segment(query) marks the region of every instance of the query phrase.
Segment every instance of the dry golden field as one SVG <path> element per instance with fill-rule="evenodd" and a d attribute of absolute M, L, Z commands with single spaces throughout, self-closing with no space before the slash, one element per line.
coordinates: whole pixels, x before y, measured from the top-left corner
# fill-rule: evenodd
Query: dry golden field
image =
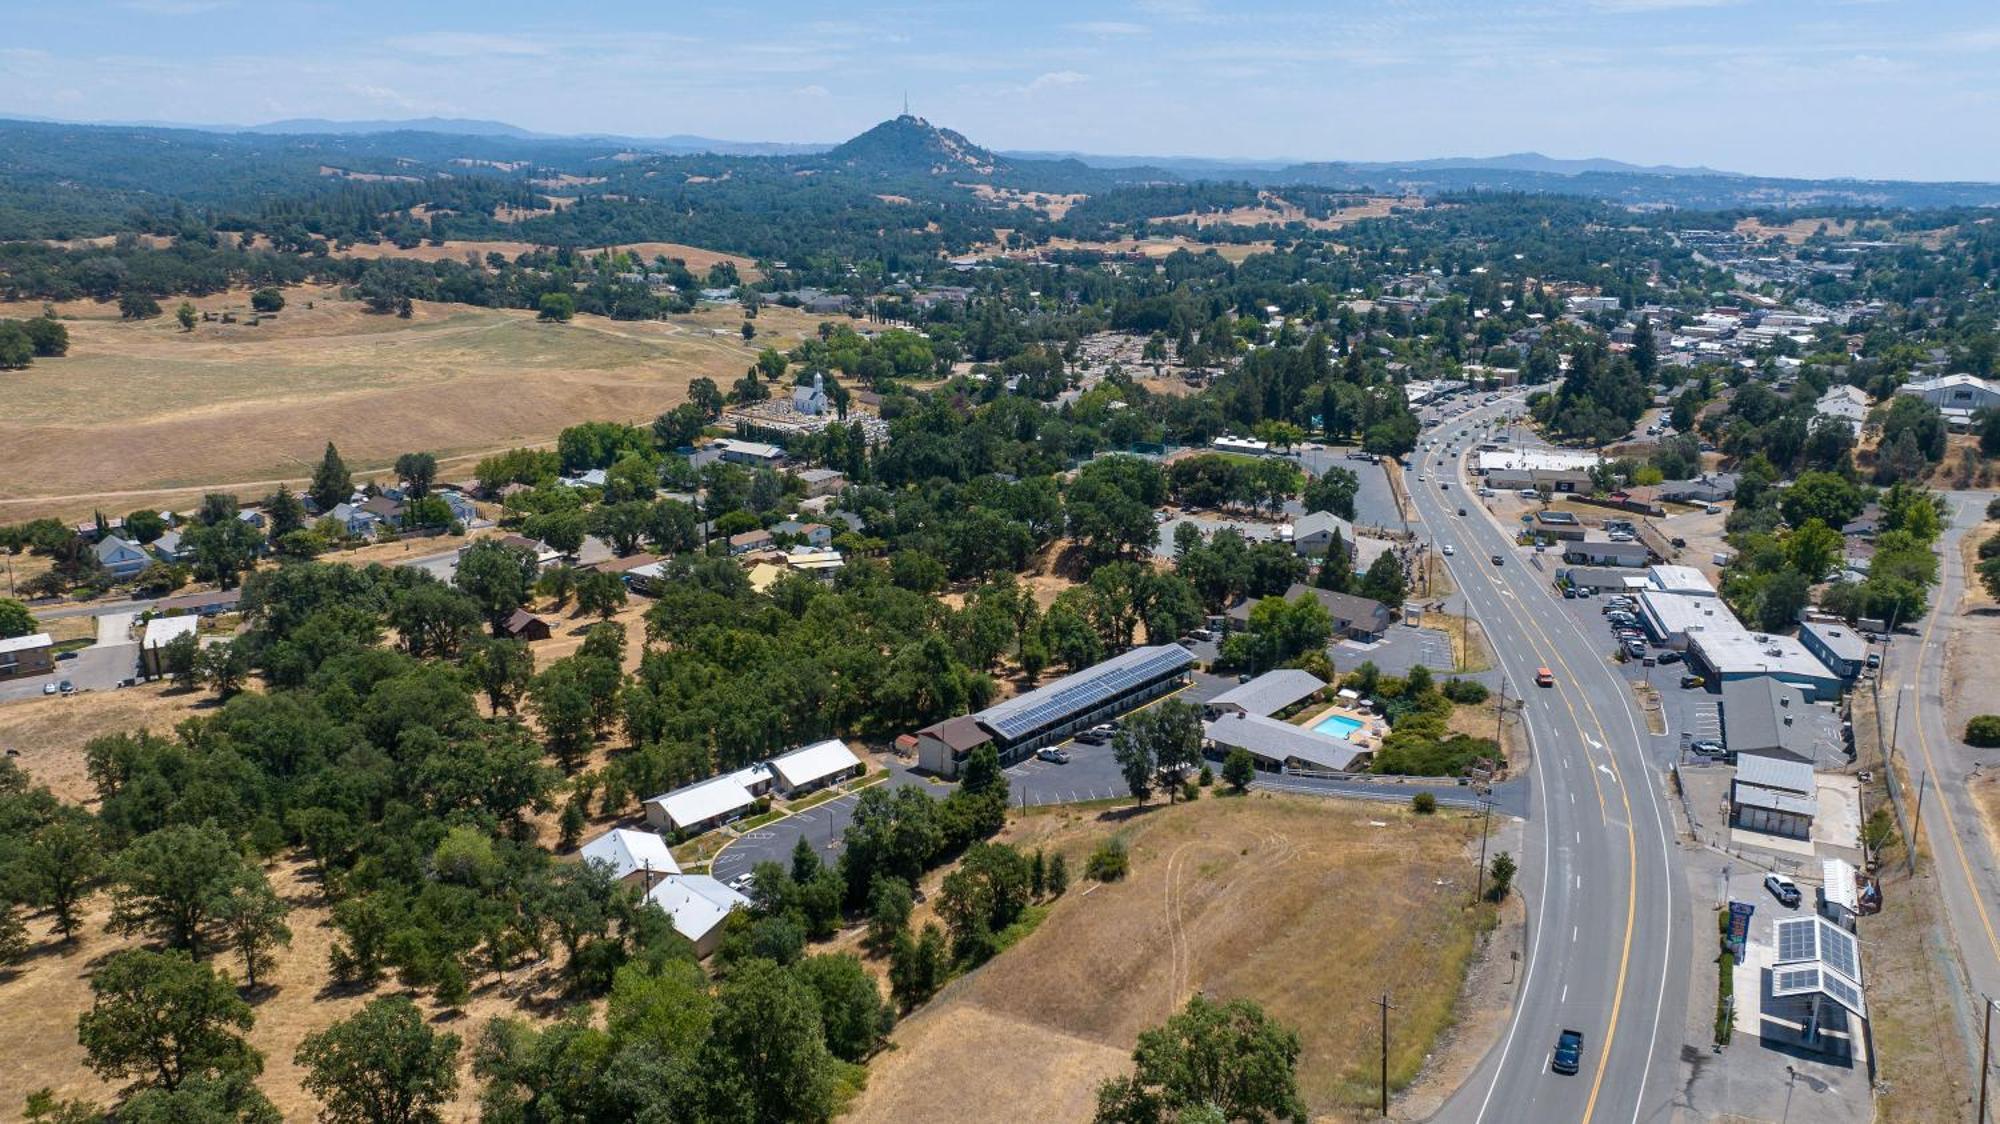
<path fill-rule="evenodd" d="M 1130 1050 L 1141 1030 L 1159 1024 L 1197 992 L 1219 1000 L 1249 996 L 1302 1035 L 1301 1090 L 1313 1113 L 1339 1117 L 1373 1099 L 1378 993 L 1388 991 L 1399 1008 L 1391 1056 L 1392 1082 L 1410 1081 L 1449 1025 L 1477 937 L 1474 914 L 1466 906 L 1477 820 L 1415 816 L 1396 806 L 1255 794 L 1145 811 L 1058 808 L 1014 818 L 1002 838 L 1019 846 L 1063 852 L 1075 872 L 1098 841 L 1117 832 L 1132 850 L 1131 874 L 1124 881 L 1102 885 L 1078 879 L 1037 930 L 994 962 L 954 983 L 893 1033 L 894 1047 L 875 1058 L 853 1118 L 864 1121 L 1000 1121 L 1088 1119 L 1100 1080 L 1130 1071 Z"/>
<path fill-rule="evenodd" d="M 552 441 L 562 427 L 591 418 L 643 423 L 682 400 L 693 377 L 708 376 L 727 386 L 767 343 L 785 349 L 816 328 L 819 319 L 779 307 L 761 311 L 754 343 L 742 342 L 738 309 L 709 309 L 663 321 L 623 322 L 581 315 L 569 325 L 540 324 L 530 312 L 419 303 L 411 319 L 374 315 L 326 290 L 297 289 L 283 312 L 258 324 L 205 322 L 183 333 L 170 316 L 142 322 L 120 321 L 114 307 L 83 302 L 60 307 L 71 333 L 70 354 L 0 378 L 0 446 L 10 453 L 0 481 L 0 522 L 45 515 L 86 517 L 96 508 L 122 513 L 145 504 L 182 504 L 206 489 L 262 494 L 284 479 L 298 486 L 331 439 L 358 475 L 384 468 L 402 451 L 429 450 L 445 461 L 445 476 L 468 469 L 471 458 L 497 449 Z M 239 292 L 195 301 L 203 311 L 247 311 L 247 295 Z M 38 306 L 0 307 L 0 316 L 33 315 Z"/>

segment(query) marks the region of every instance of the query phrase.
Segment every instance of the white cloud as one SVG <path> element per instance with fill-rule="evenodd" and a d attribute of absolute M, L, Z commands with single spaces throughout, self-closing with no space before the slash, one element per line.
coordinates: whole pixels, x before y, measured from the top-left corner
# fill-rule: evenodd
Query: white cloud
<path fill-rule="evenodd" d="M 811 84 L 799 88 L 793 92 L 800 96 L 814 98 L 825 98 L 830 96 L 830 92 L 826 87 L 816 84 Z"/>
<path fill-rule="evenodd" d="M 550 54 L 550 49 L 545 43 L 521 37 L 471 32 L 425 32 L 393 37 L 387 40 L 387 46 L 395 50 L 446 58 L 471 58 L 491 56 L 536 57 Z"/>
<path fill-rule="evenodd" d="M 1026 87 L 1027 92 L 1036 92 L 1046 89 L 1061 88 L 1080 84 L 1088 80 L 1087 75 L 1071 70 L 1044 73 L 1032 80 Z"/>

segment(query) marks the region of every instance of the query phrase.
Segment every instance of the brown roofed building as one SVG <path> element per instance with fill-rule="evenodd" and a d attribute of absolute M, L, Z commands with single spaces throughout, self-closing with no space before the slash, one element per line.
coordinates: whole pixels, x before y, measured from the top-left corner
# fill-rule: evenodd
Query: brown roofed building
<path fill-rule="evenodd" d="M 502 626 L 504 634 L 513 639 L 526 641 L 547 640 L 552 636 L 552 630 L 548 622 L 524 609 L 517 609 Z"/>

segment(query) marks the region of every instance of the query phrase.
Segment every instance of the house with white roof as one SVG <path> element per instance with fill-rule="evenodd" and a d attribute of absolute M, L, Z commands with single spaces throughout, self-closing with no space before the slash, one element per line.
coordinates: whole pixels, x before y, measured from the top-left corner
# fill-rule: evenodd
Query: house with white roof
<path fill-rule="evenodd" d="M 711 876 L 679 874 L 667 877 L 646 894 L 646 901 L 668 914 L 676 931 L 693 943 L 698 956 L 705 957 L 714 951 L 721 938 L 725 921 L 732 910 L 750 907 L 749 899 Z"/>
<path fill-rule="evenodd" d="M 197 636 L 201 618 L 197 615 L 155 617 L 147 621 L 141 640 L 140 653 L 141 670 L 146 676 L 157 677 L 166 673 L 162 663 L 162 650 L 171 642 L 181 636 Z"/>
<path fill-rule="evenodd" d="M 752 807 L 758 798 L 769 792 L 773 779 L 770 768 L 760 764 L 650 798 L 644 802 L 647 822 L 652 826 L 686 834 L 695 834 L 741 816 Z"/>
<path fill-rule="evenodd" d="M 772 760 L 770 766 L 778 790 L 789 798 L 865 773 L 864 763 L 840 740 L 828 739 L 789 752 Z"/>
<path fill-rule="evenodd" d="M 1815 411 L 1818 416 L 1832 418 L 1844 423 L 1857 437 L 1866 420 L 1870 404 L 1868 395 L 1860 387 L 1849 384 L 1841 384 L 1830 387 L 1816 402 Z"/>
<path fill-rule="evenodd" d="M 602 863 L 620 882 L 637 882 L 650 891 L 660 878 L 682 873 L 664 838 L 656 833 L 619 828 L 615 828 L 587 842 L 578 851 L 583 861 Z"/>

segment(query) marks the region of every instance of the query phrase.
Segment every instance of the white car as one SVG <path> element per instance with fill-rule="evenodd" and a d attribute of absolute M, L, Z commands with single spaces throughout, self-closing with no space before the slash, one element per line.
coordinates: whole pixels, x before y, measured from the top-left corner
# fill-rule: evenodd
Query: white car
<path fill-rule="evenodd" d="M 1451 556 L 1455 555 L 1455 550 L 1453 545 L 1449 544 L 1445 544 L 1442 548 L 1442 553 L 1446 556 Z"/>

